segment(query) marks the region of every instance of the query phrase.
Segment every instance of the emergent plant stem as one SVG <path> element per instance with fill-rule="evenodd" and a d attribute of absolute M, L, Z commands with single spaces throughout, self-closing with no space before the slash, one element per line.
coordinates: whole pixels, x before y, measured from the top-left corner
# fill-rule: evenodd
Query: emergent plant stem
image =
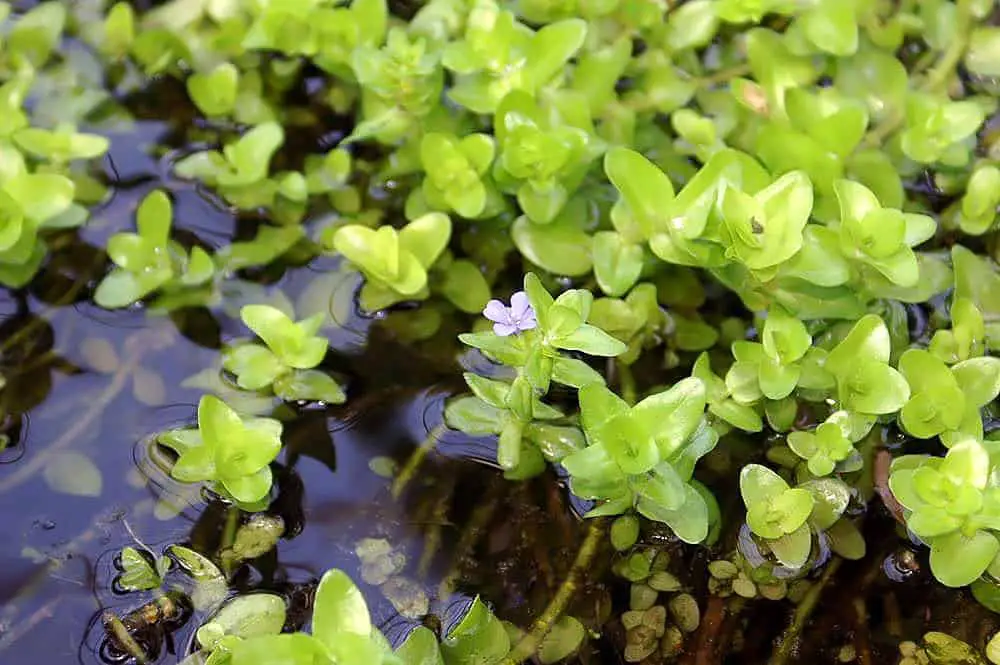
<path fill-rule="evenodd" d="M 586 570 L 590 568 L 593 560 L 605 535 L 607 526 L 605 520 L 599 519 L 591 523 L 571 569 L 542 614 L 534 623 L 531 629 L 513 648 L 500 665 L 518 665 L 534 655 L 542 641 L 565 611 L 576 592 Z"/>

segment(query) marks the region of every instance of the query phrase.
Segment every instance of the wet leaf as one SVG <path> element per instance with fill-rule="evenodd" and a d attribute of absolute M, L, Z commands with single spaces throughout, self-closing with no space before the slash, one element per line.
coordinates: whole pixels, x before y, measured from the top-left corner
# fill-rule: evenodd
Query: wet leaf
<path fill-rule="evenodd" d="M 46 482 L 51 489 L 57 492 L 71 495 L 87 497 L 96 497 L 100 495 L 102 490 L 102 474 L 95 464 L 86 456 L 77 452 L 69 451 L 56 453 L 44 468 L 43 475 Z"/>
<path fill-rule="evenodd" d="M 585 637 L 585 630 L 582 624 L 572 616 L 564 615 L 554 624 L 539 646 L 538 657 L 543 664 L 555 663 L 568 657 L 579 649 Z"/>
<path fill-rule="evenodd" d="M 277 595 L 265 593 L 251 593 L 236 597 L 226 603 L 205 625 L 211 624 L 222 631 L 209 630 L 206 634 L 214 634 L 217 640 L 219 635 L 232 635 L 243 638 L 250 638 L 256 636 L 278 634 L 285 623 L 286 611 L 286 604 L 284 599 Z M 199 642 L 203 633 L 205 626 L 199 629 Z"/>

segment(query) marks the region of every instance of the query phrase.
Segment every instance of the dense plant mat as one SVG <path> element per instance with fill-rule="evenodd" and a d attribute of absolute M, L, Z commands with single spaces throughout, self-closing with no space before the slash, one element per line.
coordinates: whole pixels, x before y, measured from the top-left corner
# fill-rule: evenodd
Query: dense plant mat
<path fill-rule="evenodd" d="M 138 423 L 139 485 L 190 494 L 197 526 L 149 546 L 125 521 L 111 576 L 95 577 L 130 599 L 131 611 L 101 608 L 95 624 L 104 658 L 185 665 L 516 665 L 518 663 L 1000 663 L 1000 14 L 992 0 L 170 0 L 169 2 L 0 2 L 0 286 L 19 305 L 2 332 L 3 496 L 38 477 L 58 496 L 99 497 L 111 480 L 86 434 L 129 385 L 137 404 L 166 405 L 182 388 L 198 392 L 180 420 Z M 310 554 L 318 566 L 306 581 L 276 574 L 283 550 L 305 530 L 306 493 L 339 474 L 333 423 L 357 423 L 422 390 L 426 407 L 418 446 L 389 454 L 359 446 L 367 476 L 339 478 L 356 494 L 378 487 L 369 510 L 333 539 L 348 561 Z M 110 376 L 107 390 L 82 407 L 63 437 L 25 447 L 26 420 L 46 398 L 50 370 Z M 81 365 L 66 361 L 58 313 L 73 304 L 140 329 L 123 342 L 87 337 L 77 351 Z M 163 340 L 180 332 L 214 359 L 187 379 L 161 378 L 142 357 L 185 352 Z M 116 155 L 155 159 L 156 172 L 132 182 L 118 173 Z M 300 459 L 322 463 L 326 477 L 303 482 Z M 192 196 L 213 210 L 186 220 Z M 0 635 L 1 651 L 35 621 Z"/>

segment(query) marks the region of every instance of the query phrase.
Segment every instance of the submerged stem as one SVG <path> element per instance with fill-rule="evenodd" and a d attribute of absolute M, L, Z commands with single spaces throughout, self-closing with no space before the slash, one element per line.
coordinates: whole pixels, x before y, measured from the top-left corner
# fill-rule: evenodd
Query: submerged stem
<path fill-rule="evenodd" d="M 787 627 L 769 661 L 769 665 L 784 665 L 792 655 L 798 645 L 803 630 L 818 602 L 826 585 L 831 581 L 840 566 L 842 559 L 834 557 L 827 567 L 822 576 L 809 590 L 796 609 L 792 621 Z"/>
<path fill-rule="evenodd" d="M 583 543 L 577 553 L 576 558 L 566 577 L 542 614 L 534 623 L 529 633 L 520 640 L 500 665 L 518 665 L 535 654 L 542 641 L 565 611 L 576 592 L 585 571 L 589 569 L 603 539 L 606 529 L 606 520 L 596 520 L 590 524 Z"/>
<path fill-rule="evenodd" d="M 435 447 L 439 438 L 443 435 L 447 428 L 444 424 L 439 424 L 430 431 L 425 439 L 414 451 L 393 482 L 391 490 L 393 498 L 398 498 L 416 473 L 425 458 Z"/>

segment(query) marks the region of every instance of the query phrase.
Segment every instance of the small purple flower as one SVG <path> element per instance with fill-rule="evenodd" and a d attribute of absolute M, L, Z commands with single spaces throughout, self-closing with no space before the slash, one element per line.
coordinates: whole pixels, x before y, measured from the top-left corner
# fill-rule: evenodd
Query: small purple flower
<path fill-rule="evenodd" d="M 490 300 L 483 311 L 484 317 L 494 322 L 493 331 L 499 336 L 508 336 L 523 331 L 534 329 L 537 325 L 536 315 L 524 291 L 518 291 L 511 296 L 511 307 L 505 306 L 503 302 L 496 299 Z"/>

